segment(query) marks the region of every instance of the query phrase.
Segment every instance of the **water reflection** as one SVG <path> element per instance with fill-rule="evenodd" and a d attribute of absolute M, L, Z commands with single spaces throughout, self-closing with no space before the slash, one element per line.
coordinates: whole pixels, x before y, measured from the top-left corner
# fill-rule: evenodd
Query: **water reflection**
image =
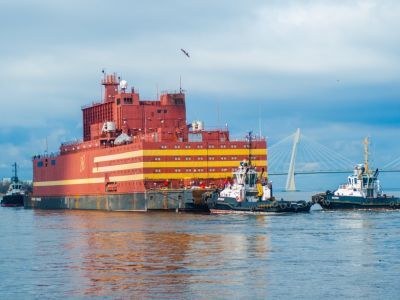
<path fill-rule="evenodd" d="M 265 278 L 257 279 L 260 274 L 249 269 L 255 259 L 267 260 L 269 241 L 265 231 L 268 223 L 264 217 L 228 219 L 229 226 L 212 216 L 200 216 L 160 213 L 148 214 L 65 211 L 56 213 L 64 220 L 59 223 L 47 224 L 48 229 L 59 226 L 69 232 L 61 242 L 64 252 L 74 256 L 69 258 L 75 263 L 68 264 L 69 272 L 75 273 L 71 277 L 80 277 L 85 287 L 83 291 L 73 291 L 71 295 L 110 296 L 116 291 L 134 291 L 137 297 L 157 297 L 163 295 L 182 295 L 195 292 L 207 285 L 227 285 L 226 278 L 230 278 L 229 284 L 242 285 L 251 280 L 252 285 L 265 286 Z M 243 229 L 243 223 L 251 221 L 255 230 L 250 233 Z M 211 223 L 203 222 L 196 225 L 196 218 L 209 219 Z M 37 211 L 37 216 L 46 217 L 46 212 Z M 234 296 L 229 292 L 224 296 Z"/>

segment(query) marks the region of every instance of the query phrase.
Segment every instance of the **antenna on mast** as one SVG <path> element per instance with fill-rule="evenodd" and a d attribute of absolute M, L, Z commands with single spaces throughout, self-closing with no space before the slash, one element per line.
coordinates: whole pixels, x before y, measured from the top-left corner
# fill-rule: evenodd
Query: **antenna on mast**
<path fill-rule="evenodd" d="M 180 74 L 179 88 L 180 93 L 182 93 L 182 78 Z"/>
<path fill-rule="evenodd" d="M 103 99 L 104 98 L 103 93 L 103 85 L 100 85 L 101 96 L 100 99 Z M 106 77 L 106 72 L 104 67 L 102 70 L 103 77 L 103 81 L 104 81 Z"/>
<path fill-rule="evenodd" d="M 261 127 L 261 105 L 259 105 L 259 136 L 260 140 L 262 136 Z"/>
<path fill-rule="evenodd" d="M 217 103 L 217 129 L 219 130 L 221 129 L 220 122 L 220 104 L 218 100 L 217 101 L 216 105 Z"/>
<path fill-rule="evenodd" d="M 45 152 L 47 156 L 48 153 L 48 138 L 46 135 L 45 144 Z"/>
<path fill-rule="evenodd" d="M 369 170 L 369 143 L 369 137 L 365 137 L 364 142 L 363 140 L 364 146 L 364 163 L 365 171 L 368 172 Z"/>

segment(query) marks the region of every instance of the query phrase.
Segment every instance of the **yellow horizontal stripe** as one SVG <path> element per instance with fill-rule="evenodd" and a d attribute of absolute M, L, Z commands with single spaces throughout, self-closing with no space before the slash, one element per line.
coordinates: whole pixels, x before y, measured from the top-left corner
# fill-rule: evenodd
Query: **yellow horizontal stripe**
<path fill-rule="evenodd" d="M 202 161 L 182 161 L 154 162 L 144 162 L 144 168 L 167 168 L 188 167 L 238 167 L 239 163 L 239 161 L 208 161 L 204 160 Z M 253 161 L 253 165 L 257 166 L 266 165 L 266 161 L 264 160 L 260 160 L 258 161 Z"/>
<path fill-rule="evenodd" d="M 195 167 L 238 167 L 238 161 L 180 161 L 176 161 L 162 162 L 158 161 L 156 162 L 144 162 L 124 164 L 111 166 L 97 167 L 93 168 L 93 173 L 108 172 L 126 170 L 130 170 L 148 168 L 166 168 Z M 252 161 L 254 166 L 266 166 L 267 162 L 264 160 L 260 160 L 256 161 Z"/>
<path fill-rule="evenodd" d="M 33 185 L 37 187 L 54 186 L 67 185 L 86 184 L 100 183 L 104 183 L 104 178 L 85 178 L 81 179 L 74 179 L 64 180 L 52 181 L 48 181 L 34 182 Z"/>
<path fill-rule="evenodd" d="M 221 178 L 232 177 L 232 172 L 212 172 L 206 173 L 202 172 L 204 173 L 158 173 L 144 174 L 144 179 L 146 180 L 153 179 L 151 180 L 168 179 L 180 179 L 201 178 Z"/>
<path fill-rule="evenodd" d="M 238 155 L 249 155 L 249 149 L 228 149 L 222 148 L 224 149 L 179 149 L 167 150 L 169 149 L 161 150 L 140 150 L 110 155 L 103 156 L 99 156 L 94 158 L 94 162 L 96 163 L 115 160 L 130 158 L 145 156 L 207 156 Z M 251 152 L 252 155 L 267 155 L 267 149 L 252 149 Z"/>
<path fill-rule="evenodd" d="M 117 182 L 130 181 L 139 180 L 143 180 L 143 174 L 135 174 L 133 175 L 115 176 L 113 176 L 109 177 L 109 181 L 112 182 Z"/>
<path fill-rule="evenodd" d="M 169 149 L 163 150 L 144 150 L 144 156 L 205 156 L 209 156 L 216 155 L 214 156 L 231 155 L 249 155 L 249 149 L 227 149 L 223 148 L 224 149 L 179 149 L 167 150 Z M 266 149 L 252 149 L 251 152 L 252 155 L 266 155 Z"/>
<path fill-rule="evenodd" d="M 110 155 L 95 157 L 94 160 L 95 163 L 109 161 L 121 159 L 131 158 L 144 156 L 143 155 L 143 150 L 138 150 L 136 151 L 126 152 L 118 154 Z"/>
<path fill-rule="evenodd" d="M 223 178 L 232 177 L 232 172 L 221 172 L 197 173 L 191 172 L 193 173 L 156 173 L 144 174 L 144 179 L 147 180 L 154 180 L 175 179 L 182 179 L 201 178 L 218 179 Z M 264 176 L 267 176 L 267 173 L 264 173 Z"/>
<path fill-rule="evenodd" d="M 50 181 L 34 182 L 33 185 L 37 187 L 55 186 L 66 185 L 86 184 L 90 184 L 103 183 L 105 182 L 104 178 L 86 178 L 82 179 L 72 179 L 68 180 Z M 135 180 L 143 180 L 143 174 L 134 174 L 136 175 L 114 176 L 109 177 L 109 181 L 112 182 L 132 181 Z"/>
<path fill-rule="evenodd" d="M 137 163 L 133 163 L 117 165 L 100 167 L 94 167 L 92 171 L 94 172 L 92 173 L 106 172 L 117 171 L 126 170 L 139 169 L 143 168 L 143 162 L 139 162 Z"/>

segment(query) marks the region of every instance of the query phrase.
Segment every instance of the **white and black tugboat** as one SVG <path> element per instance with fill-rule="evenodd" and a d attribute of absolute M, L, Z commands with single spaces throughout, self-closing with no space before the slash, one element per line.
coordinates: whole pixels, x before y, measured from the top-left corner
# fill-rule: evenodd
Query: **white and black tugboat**
<path fill-rule="evenodd" d="M 359 164 L 355 166 L 353 174 L 349 176 L 346 184 L 340 185 L 338 189 L 333 192 L 329 191 L 312 196 L 312 202 L 320 204 L 325 209 L 400 209 L 400 198 L 384 194 L 381 188 L 380 182 L 378 178 L 379 170 L 377 169 L 373 171 L 369 169 L 368 155 L 369 155 L 368 149 L 369 141 L 367 137 L 364 141 L 364 164 Z"/>
<path fill-rule="evenodd" d="M 219 192 L 214 192 L 206 195 L 206 202 L 211 213 L 228 214 L 234 213 L 239 214 L 262 214 L 275 213 L 298 212 L 309 212 L 312 205 L 312 202 L 300 201 L 293 201 L 275 200 L 272 194 L 272 184 L 263 178 L 264 169 L 263 168 L 259 177 L 256 169 L 251 162 L 251 155 L 249 154 L 249 159 L 240 163 L 240 165 L 233 173 L 233 182 L 227 182 L 224 189 Z M 249 153 L 251 152 L 251 134 L 249 134 Z"/>
<path fill-rule="evenodd" d="M 24 206 L 24 199 L 26 196 L 25 192 L 22 187 L 22 183 L 19 180 L 17 174 L 17 165 L 15 162 L 13 165 L 13 176 L 11 180 L 11 183 L 7 192 L 3 197 L 2 201 L 1 202 L 1 206 L 6 207 L 13 207 Z"/>

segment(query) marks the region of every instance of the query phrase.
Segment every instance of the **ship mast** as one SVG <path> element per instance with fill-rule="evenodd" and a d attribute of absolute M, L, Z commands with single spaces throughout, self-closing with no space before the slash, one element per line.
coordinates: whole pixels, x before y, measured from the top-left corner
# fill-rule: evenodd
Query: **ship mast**
<path fill-rule="evenodd" d="M 16 162 L 12 165 L 13 167 L 13 174 L 14 176 L 12 178 L 12 182 L 18 182 L 17 171 L 17 166 Z"/>
<path fill-rule="evenodd" d="M 364 144 L 364 162 L 365 172 L 368 173 L 369 171 L 369 138 L 367 137 L 366 136 L 363 142 Z"/>
<path fill-rule="evenodd" d="M 252 139 L 252 131 L 249 131 L 248 138 L 249 143 L 248 147 L 249 149 L 249 153 L 248 157 L 249 165 L 251 165 L 251 155 Z"/>

